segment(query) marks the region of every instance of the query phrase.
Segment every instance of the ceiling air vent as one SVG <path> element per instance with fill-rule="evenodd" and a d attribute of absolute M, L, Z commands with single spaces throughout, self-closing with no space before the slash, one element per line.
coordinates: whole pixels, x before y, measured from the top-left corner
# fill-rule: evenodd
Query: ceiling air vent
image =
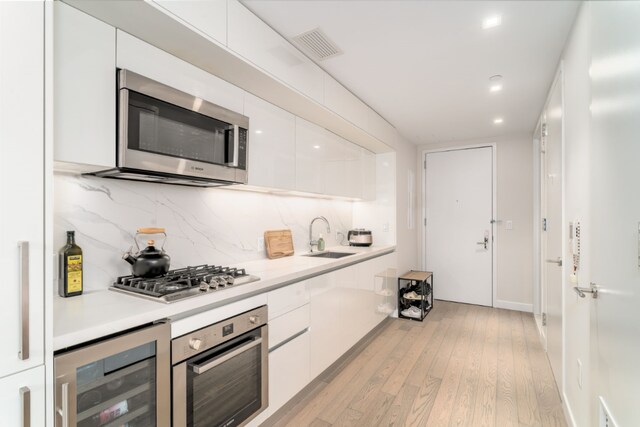
<path fill-rule="evenodd" d="M 342 54 L 342 50 L 338 48 L 336 44 L 327 37 L 321 29 L 318 28 L 302 33 L 292 38 L 292 41 L 305 52 L 312 56 L 313 59 L 320 61 Z"/>

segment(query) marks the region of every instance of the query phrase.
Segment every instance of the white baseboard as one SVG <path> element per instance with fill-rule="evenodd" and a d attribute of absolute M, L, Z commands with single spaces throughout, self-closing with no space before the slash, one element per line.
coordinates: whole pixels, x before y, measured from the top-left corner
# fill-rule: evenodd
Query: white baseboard
<path fill-rule="evenodd" d="M 564 414 L 568 425 L 571 427 L 576 427 L 576 423 L 571 410 L 570 406 L 569 406 L 567 397 L 565 393 L 562 393 L 563 409 Z"/>
<path fill-rule="evenodd" d="M 532 304 L 529 304 L 509 301 L 501 300 L 494 300 L 494 308 L 499 308 L 517 311 L 527 312 L 531 313 L 533 312 L 533 308 Z"/>

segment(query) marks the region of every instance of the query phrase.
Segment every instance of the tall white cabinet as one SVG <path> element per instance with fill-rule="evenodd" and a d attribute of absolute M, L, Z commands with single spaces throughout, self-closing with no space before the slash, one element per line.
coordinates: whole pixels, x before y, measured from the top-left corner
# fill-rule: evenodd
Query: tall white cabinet
<path fill-rule="evenodd" d="M 3 407 L 2 426 L 22 426 L 29 418 L 32 425 L 44 425 L 44 279 L 43 275 L 44 257 L 44 174 L 44 2 L 0 2 L 0 201 L 0 266 L 3 272 L 3 296 L 0 300 L 0 323 L 2 327 L 2 344 L 0 348 L 0 401 Z"/>

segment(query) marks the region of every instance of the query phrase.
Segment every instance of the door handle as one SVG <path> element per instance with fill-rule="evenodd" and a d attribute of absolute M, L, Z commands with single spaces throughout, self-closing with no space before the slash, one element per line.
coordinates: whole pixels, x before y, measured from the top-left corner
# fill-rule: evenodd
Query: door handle
<path fill-rule="evenodd" d="M 589 293 L 591 294 L 593 299 L 597 299 L 598 297 L 598 287 L 595 283 L 591 282 L 589 288 L 573 287 L 573 289 L 581 298 L 585 298 L 585 293 Z"/>
<path fill-rule="evenodd" d="M 22 402 L 22 427 L 31 427 L 31 392 L 29 388 L 25 386 L 20 388 L 19 390 Z"/>
<path fill-rule="evenodd" d="M 548 259 L 545 261 L 548 263 L 555 263 L 559 266 L 562 266 L 563 264 L 562 258 L 560 257 L 559 256 L 556 260 L 552 260 Z"/>
<path fill-rule="evenodd" d="M 61 427 L 69 427 L 69 383 L 63 383 L 61 386 L 61 407 L 57 409 L 57 411 L 61 418 Z"/>
<path fill-rule="evenodd" d="M 25 360 L 29 359 L 30 350 L 29 346 L 30 336 L 29 313 L 30 315 L 29 300 L 29 287 L 30 283 L 29 276 L 29 241 L 18 241 L 19 255 L 19 277 L 20 289 L 19 293 L 20 297 L 20 346 L 18 354 L 20 360 Z"/>
<path fill-rule="evenodd" d="M 489 242 L 488 236 L 485 236 L 482 242 L 476 242 L 476 244 L 481 245 L 483 245 L 483 248 L 486 249 L 488 248 L 488 240 Z"/>

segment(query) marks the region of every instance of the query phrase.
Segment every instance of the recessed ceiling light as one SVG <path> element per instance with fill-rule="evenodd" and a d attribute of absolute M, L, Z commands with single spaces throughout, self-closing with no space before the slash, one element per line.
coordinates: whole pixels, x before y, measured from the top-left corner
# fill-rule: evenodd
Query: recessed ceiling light
<path fill-rule="evenodd" d="M 501 118 L 495 118 L 493 121 L 494 124 L 501 124 L 503 123 L 503 119 Z"/>
<path fill-rule="evenodd" d="M 482 24 L 482 28 L 484 29 L 488 29 L 496 27 L 500 25 L 501 25 L 501 15 L 495 15 L 487 17 L 483 20 Z"/>
<path fill-rule="evenodd" d="M 262 130 L 256 130 L 255 133 L 257 134 L 261 134 L 262 132 Z"/>
<path fill-rule="evenodd" d="M 493 92 L 498 92 L 502 90 L 503 86 L 500 84 L 495 84 L 490 86 L 490 91 Z"/>
<path fill-rule="evenodd" d="M 321 148 L 320 145 L 314 145 L 313 148 L 316 149 L 320 149 Z"/>

